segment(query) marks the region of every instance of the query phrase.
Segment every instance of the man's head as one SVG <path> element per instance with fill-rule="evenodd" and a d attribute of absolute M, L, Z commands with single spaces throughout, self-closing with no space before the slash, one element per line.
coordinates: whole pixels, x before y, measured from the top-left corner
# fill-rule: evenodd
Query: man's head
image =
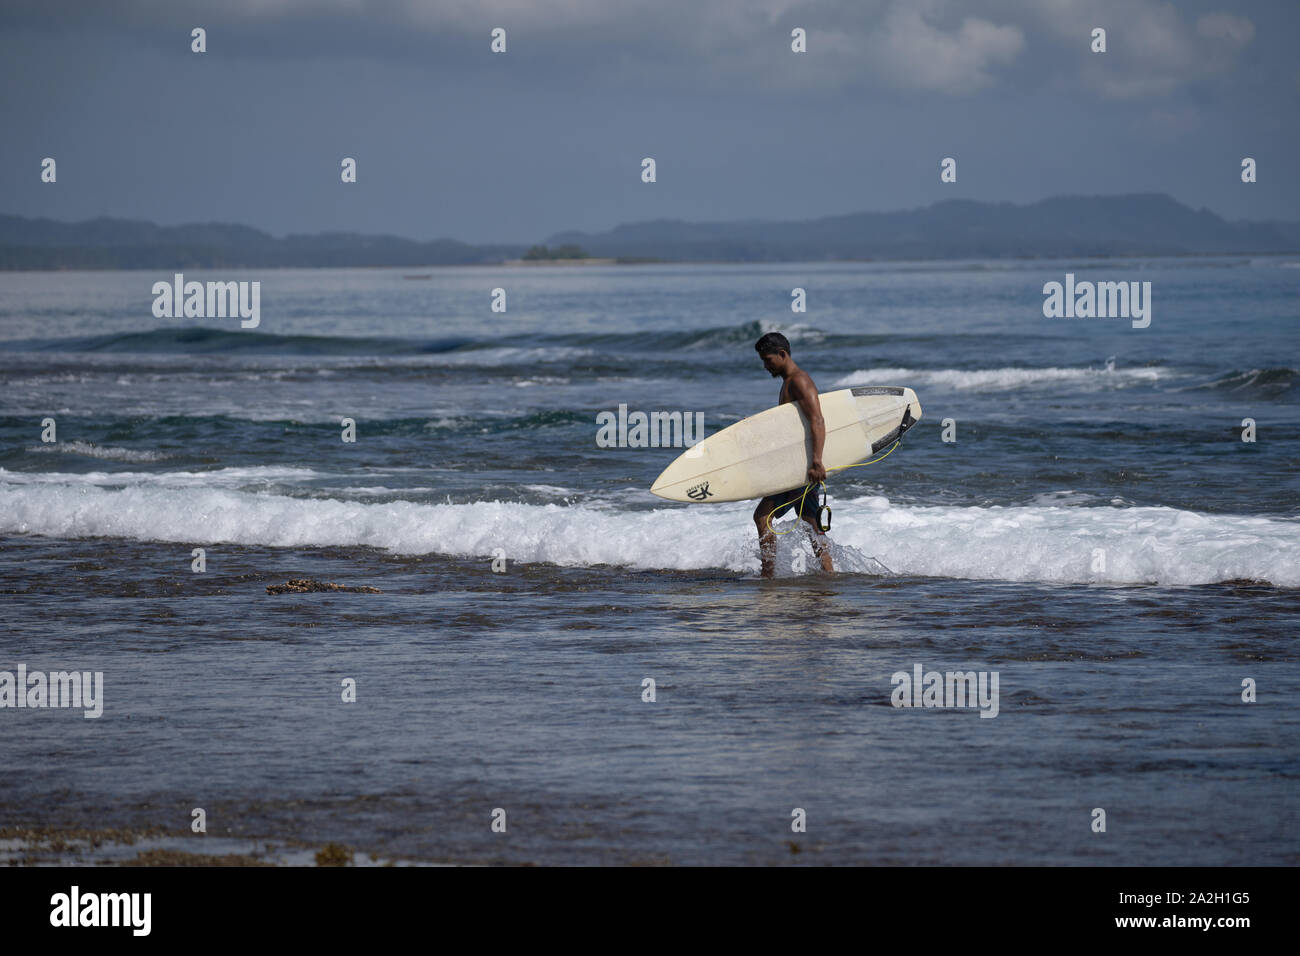
<path fill-rule="evenodd" d="M 770 332 L 763 335 L 756 343 L 755 348 L 763 362 L 764 366 L 774 378 L 780 376 L 792 362 L 789 341 L 785 336 L 777 332 Z"/>

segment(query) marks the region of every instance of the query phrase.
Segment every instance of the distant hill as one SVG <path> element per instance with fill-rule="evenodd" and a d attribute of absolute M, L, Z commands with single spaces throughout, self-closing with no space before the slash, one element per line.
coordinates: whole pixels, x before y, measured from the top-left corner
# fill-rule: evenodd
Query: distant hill
<path fill-rule="evenodd" d="M 303 267 L 460 265 L 492 263 L 517 258 L 525 252 L 527 245 L 476 246 L 449 239 L 421 242 L 397 237 L 341 233 L 285 236 L 282 240 L 248 226 L 220 223 L 161 226 L 145 221 L 99 218 L 76 223 L 0 215 L 0 269 L 54 269 Z"/>
<path fill-rule="evenodd" d="M 1300 251 L 1300 221 L 1229 222 L 1206 210 L 1193 210 L 1160 193 L 1099 197 L 1058 197 L 1024 205 L 949 199 L 920 209 L 883 213 L 854 213 L 800 221 L 752 220 L 714 223 L 661 220 L 625 224 L 603 233 L 561 232 L 546 238 L 546 246 L 580 246 L 589 256 L 634 261 L 777 261 L 1291 253 Z M 449 238 L 423 242 L 396 237 L 341 233 L 276 237 L 249 227 L 222 223 L 161 226 L 145 221 L 99 218 L 78 223 L 0 215 L 0 269 L 142 268 L 161 269 L 210 268 L 462 265 L 498 263 L 523 257 L 533 243 L 472 246 Z"/>
<path fill-rule="evenodd" d="M 546 244 L 578 243 L 593 256 L 618 257 L 639 256 L 683 260 L 767 261 L 841 259 L 905 259 L 1212 254 L 1296 252 L 1300 249 L 1300 222 L 1229 222 L 1206 210 L 1194 210 L 1161 193 L 1099 197 L 1057 197 L 1025 205 L 948 199 L 920 209 L 883 213 L 856 213 L 799 221 L 687 222 L 679 220 L 659 220 L 621 225 L 605 233 L 561 232 L 546 238 Z"/>

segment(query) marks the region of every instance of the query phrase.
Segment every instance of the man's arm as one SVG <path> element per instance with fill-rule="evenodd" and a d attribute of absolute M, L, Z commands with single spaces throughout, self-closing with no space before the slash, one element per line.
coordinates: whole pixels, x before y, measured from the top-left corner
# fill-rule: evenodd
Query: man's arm
<path fill-rule="evenodd" d="M 809 376 L 804 376 L 791 384 L 791 391 L 795 401 L 803 412 L 809 424 L 813 440 L 813 456 L 805 478 L 809 483 L 825 481 L 826 471 L 822 463 L 826 431 L 821 411 L 818 393 Z"/>

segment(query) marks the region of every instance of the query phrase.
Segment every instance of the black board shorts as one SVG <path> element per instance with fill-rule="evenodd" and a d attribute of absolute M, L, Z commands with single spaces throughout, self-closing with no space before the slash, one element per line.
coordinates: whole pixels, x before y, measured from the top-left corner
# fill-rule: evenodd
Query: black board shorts
<path fill-rule="evenodd" d="M 772 496 L 777 502 L 777 508 L 771 513 L 770 520 L 775 520 L 782 517 L 798 506 L 802 496 L 803 501 L 799 516 L 816 524 L 819 510 L 819 496 L 817 487 L 807 488 L 806 497 L 804 494 L 806 485 L 798 488 Z"/>

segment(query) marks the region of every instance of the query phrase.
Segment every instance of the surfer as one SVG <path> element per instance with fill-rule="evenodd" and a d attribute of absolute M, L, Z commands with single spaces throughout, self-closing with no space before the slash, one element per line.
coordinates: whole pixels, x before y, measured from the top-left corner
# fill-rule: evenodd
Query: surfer
<path fill-rule="evenodd" d="M 779 404 L 796 403 L 802 411 L 811 431 L 813 456 L 805 477 L 809 485 L 765 497 L 759 503 L 753 515 L 758 532 L 763 577 L 773 577 L 776 545 L 775 535 L 769 523 L 798 507 L 800 517 L 809 524 L 812 545 L 824 571 L 833 572 L 830 544 L 818 521 L 819 506 L 815 487 L 827 477 L 822 461 L 826 432 L 817 389 L 810 376 L 797 365 L 791 356 L 789 340 L 780 333 L 768 332 L 756 342 L 755 348 L 769 374 L 783 379 Z"/>

